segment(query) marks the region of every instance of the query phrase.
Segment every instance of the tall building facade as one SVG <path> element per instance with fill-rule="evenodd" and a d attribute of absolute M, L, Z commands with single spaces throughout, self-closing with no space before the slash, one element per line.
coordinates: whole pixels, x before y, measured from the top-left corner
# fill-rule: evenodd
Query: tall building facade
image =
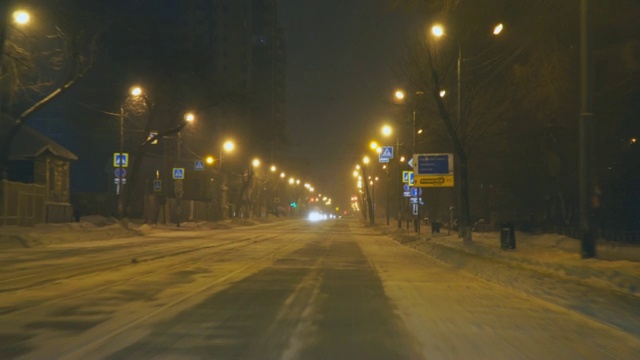
<path fill-rule="evenodd" d="M 285 114 L 285 80 L 286 48 L 284 32 L 278 24 L 276 0 L 191 0 L 182 2 L 181 16 L 183 26 L 181 30 L 183 47 L 194 60 L 192 64 L 196 66 L 193 71 L 206 80 L 212 97 L 217 97 L 214 102 L 221 108 L 236 107 L 235 115 L 245 122 L 245 130 L 250 139 L 251 150 L 268 158 L 276 156 L 284 148 L 286 119 Z M 220 119 L 231 118 L 218 114 Z"/>

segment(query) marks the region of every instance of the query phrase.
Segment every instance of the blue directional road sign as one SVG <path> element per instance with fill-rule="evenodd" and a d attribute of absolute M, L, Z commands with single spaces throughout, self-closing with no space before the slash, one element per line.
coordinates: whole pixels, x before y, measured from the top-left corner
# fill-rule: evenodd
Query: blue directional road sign
<path fill-rule="evenodd" d="M 178 180 L 183 180 L 185 177 L 185 173 L 184 168 L 173 168 L 173 179 Z"/>
<path fill-rule="evenodd" d="M 422 194 L 422 190 L 420 188 L 412 187 L 410 191 L 412 196 L 415 197 L 421 196 Z"/>
<path fill-rule="evenodd" d="M 391 146 L 383 146 L 380 155 L 380 159 L 392 159 L 393 157 L 393 147 Z"/>
<path fill-rule="evenodd" d="M 156 179 L 154 180 L 153 181 L 153 190 L 156 192 L 161 192 L 162 190 L 162 180 Z"/>
<path fill-rule="evenodd" d="M 412 183 L 413 181 L 413 172 L 411 171 L 403 171 L 403 183 Z"/>
<path fill-rule="evenodd" d="M 389 162 L 389 158 L 385 158 L 381 155 L 383 154 L 381 152 L 379 155 L 379 162 L 382 163 L 387 163 Z"/>
<path fill-rule="evenodd" d="M 194 162 L 194 169 L 199 171 L 204 170 L 204 161 L 198 160 Z"/>
<path fill-rule="evenodd" d="M 128 165 L 128 153 L 114 153 L 113 161 L 114 167 L 127 167 Z"/>

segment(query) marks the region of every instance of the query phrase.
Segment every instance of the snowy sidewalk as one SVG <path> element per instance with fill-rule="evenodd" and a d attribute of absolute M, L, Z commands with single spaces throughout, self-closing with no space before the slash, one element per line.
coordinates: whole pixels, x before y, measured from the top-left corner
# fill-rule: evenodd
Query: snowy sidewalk
<path fill-rule="evenodd" d="M 473 244 L 465 246 L 454 231 L 448 236 L 445 231 L 439 234 L 424 233 L 424 227 L 419 242 L 414 232 L 403 229 L 386 229 L 385 231 L 401 242 L 420 251 L 430 253 L 445 262 L 450 262 L 453 254 L 481 257 L 565 279 L 569 279 L 592 286 L 604 288 L 640 297 L 640 246 L 604 244 L 601 240 L 597 247 L 598 258 L 593 259 L 580 259 L 580 240 L 556 234 L 542 234 L 538 235 L 516 232 L 516 248 L 512 250 L 500 250 L 500 236 L 499 232 L 473 233 Z"/>
<path fill-rule="evenodd" d="M 512 250 L 500 250 L 500 233 L 474 233 L 472 245 L 464 245 L 456 234 L 423 234 L 419 237 L 410 230 L 381 226 L 377 228 L 404 245 L 429 255 L 451 267 L 453 271 L 463 270 L 477 276 L 574 311 L 597 321 L 623 330 L 640 337 L 640 262 L 629 260 L 638 258 L 640 250 L 637 246 L 617 246 L 598 244 L 599 259 L 580 259 L 580 241 L 562 235 L 552 234 L 535 235 L 516 232 L 516 248 Z M 609 260 L 616 257 L 623 260 Z"/>

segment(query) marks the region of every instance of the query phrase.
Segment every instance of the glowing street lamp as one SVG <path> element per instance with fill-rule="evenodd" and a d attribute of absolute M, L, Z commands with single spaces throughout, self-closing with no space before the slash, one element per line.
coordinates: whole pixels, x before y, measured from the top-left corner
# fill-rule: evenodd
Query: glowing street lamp
<path fill-rule="evenodd" d="M 208 156 L 205 160 L 207 164 L 211 165 L 212 164 L 214 163 L 214 159 L 213 156 Z"/>
<path fill-rule="evenodd" d="M 493 33 L 495 35 L 499 35 L 502 31 L 504 27 L 502 23 L 498 23 L 494 28 Z"/>
<path fill-rule="evenodd" d="M 295 179 L 292 177 L 290 177 L 288 183 L 289 181 L 289 184 L 293 185 L 295 183 Z"/>
<path fill-rule="evenodd" d="M 233 141 L 229 140 L 223 144 L 223 148 L 226 152 L 230 152 L 234 150 L 235 149 L 235 145 Z"/>
<path fill-rule="evenodd" d="M 277 169 L 275 165 L 273 165 L 270 167 L 270 171 L 272 172 L 275 172 Z"/>
<path fill-rule="evenodd" d="M 393 132 L 393 131 L 392 127 L 388 125 L 384 125 L 381 130 L 382 134 L 386 137 L 390 136 Z"/>
<path fill-rule="evenodd" d="M 286 176 L 287 175 L 283 172 L 280 173 L 280 178 L 285 178 Z"/>
<path fill-rule="evenodd" d="M 258 167 L 259 167 L 261 163 L 259 159 L 258 160 L 257 158 L 252 160 L 252 166 L 257 168 Z"/>
<path fill-rule="evenodd" d="M 30 20 L 30 14 L 27 12 L 23 10 L 15 10 L 12 15 L 15 22 L 16 23 L 22 25 L 27 24 Z"/>
<path fill-rule="evenodd" d="M 194 121 L 195 119 L 195 115 L 191 112 L 189 112 L 184 115 L 184 120 L 190 123 Z"/>
<path fill-rule="evenodd" d="M 434 36 L 438 37 L 438 38 L 443 36 L 444 34 L 444 29 L 442 25 L 437 24 L 433 26 L 432 25 L 431 31 Z"/>
<path fill-rule="evenodd" d="M 138 97 L 136 96 L 141 96 L 143 92 L 141 87 L 137 86 L 135 86 L 131 88 L 130 93 L 132 95 Z"/>
<path fill-rule="evenodd" d="M 371 141 L 370 146 L 370 147 L 372 150 L 376 150 L 379 146 L 376 141 Z"/>

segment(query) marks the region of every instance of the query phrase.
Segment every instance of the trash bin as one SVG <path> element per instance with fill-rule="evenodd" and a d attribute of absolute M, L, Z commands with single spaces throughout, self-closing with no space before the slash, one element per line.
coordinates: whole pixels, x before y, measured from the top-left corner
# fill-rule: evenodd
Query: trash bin
<path fill-rule="evenodd" d="M 516 245 L 515 232 L 514 222 L 501 222 L 500 226 L 501 244 L 501 249 L 504 250 L 511 249 L 515 249 Z"/>

